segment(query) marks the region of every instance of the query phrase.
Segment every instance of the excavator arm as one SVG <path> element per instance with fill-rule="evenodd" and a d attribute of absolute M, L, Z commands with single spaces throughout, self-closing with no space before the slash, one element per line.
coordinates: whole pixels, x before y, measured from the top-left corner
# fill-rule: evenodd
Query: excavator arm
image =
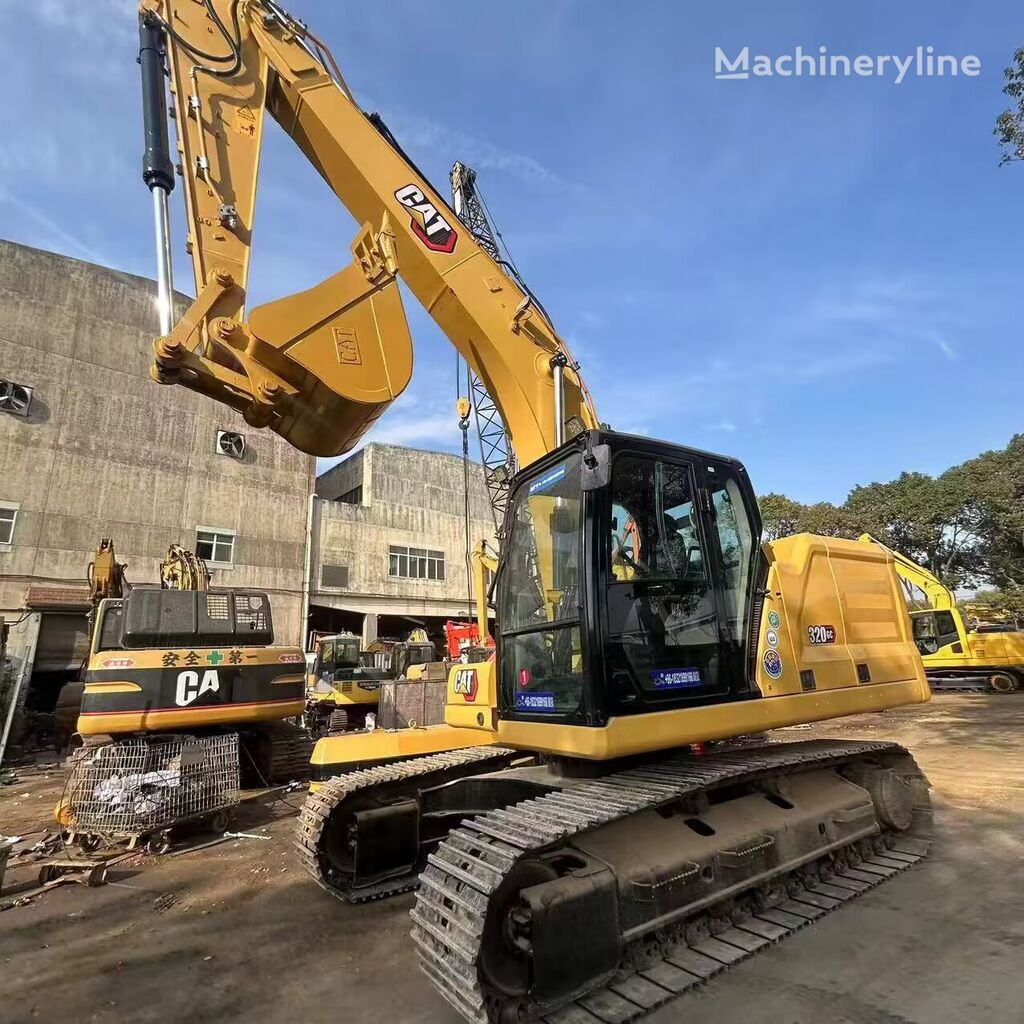
<path fill-rule="evenodd" d="M 172 189 L 161 88 L 153 79 L 167 58 L 196 290 L 196 301 L 155 345 L 154 379 L 186 386 L 238 409 L 253 426 L 268 426 L 307 453 L 328 457 L 348 451 L 410 381 L 412 346 L 396 282 L 400 277 L 482 380 L 500 412 L 520 464 L 530 464 L 574 433 L 599 426 L 596 413 L 566 346 L 534 299 L 479 245 L 404 152 L 378 116 L 362 112 L 324 44 L 271 0 L 208 0 L 173 4 L 166 0 L 142 0 L 140 31 L 147 146 L 143 176 L 158 199 Z M 307 291 L 245 310 L 260 151 L 266 110 L 291 137 L 361 227 L 348 266 Z M 158 252 L 166 251 L 166 218 L 158 217 Z"/>
<path fill-rule="evenodd" d="M 102 538 L 93 559 L 88 567 L 87 576 L 90 587 L 90 598 L 94 614 L 101 600 L 111 598 L 122 598 L 129 587 L 125 575 L 126 564 L 117 561 L 112 538 Z"/>
<path fill-rule="evenodd" d="M 924 593 L 930 607 L 934 610 L 956 610 L 956 595 L 938 579 L 932 572 L 901 553 L 892 549 L 866 532 L 858 538 L 860 542 L 877 545 L 892 555 L 897 573 L 905 585 L 916 587 Z"/>

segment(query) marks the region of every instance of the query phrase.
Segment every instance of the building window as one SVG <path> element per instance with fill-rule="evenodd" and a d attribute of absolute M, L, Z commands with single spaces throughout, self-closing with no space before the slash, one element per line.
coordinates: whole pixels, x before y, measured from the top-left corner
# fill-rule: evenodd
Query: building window
<path fill-rule="evenodd" d="M 362 503 L 362 485 L 360 485 L 344 493 L 337 498 L 337 501 L 357 505 Z"/>
<path fill-rule="evenodd" d="M 221 528 L 198 527 L 196 535 L 196 553 L 199 557 L 207 562 L 224 565 L 229 565 L 233 563 L 233 549 L 235 538 L 234 531 Z"/>
<path fill-rule="evenodd" d="M 445 577 L 445 562 L 444 553 L 440 551 L 400 546 L 389 546 L 389 577 L 443 581 Z"/>
<path fill-rule="evenodd" d="M 0 501 L 0 545 L 8 545 L 12 543 L 18 511 L 20 506 L 16 503 Z"/>

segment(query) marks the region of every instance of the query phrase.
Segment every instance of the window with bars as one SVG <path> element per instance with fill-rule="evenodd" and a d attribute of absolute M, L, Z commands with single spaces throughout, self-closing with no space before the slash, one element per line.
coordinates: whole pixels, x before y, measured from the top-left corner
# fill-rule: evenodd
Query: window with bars
<path fill-rule="evenodd" d="M 198 557 L 208 562 L 223 564 L 233 564 L 233 547 L 235 539 L 235 532 L 221 529 L 197 528 L 195 550 Z"/>
<path fill-rule="evenodd" d="M 0 544 L 8 544 L 12 543 L 17 515 L 19 508 L 18 504 L 10 502 L 0 502 Z"/>
<path fill-rule="evenodd" d="M 389 577 L 443 581 L 445 577 L 445 552 L 426 549 L 391 545 L 389 549 Z"/>

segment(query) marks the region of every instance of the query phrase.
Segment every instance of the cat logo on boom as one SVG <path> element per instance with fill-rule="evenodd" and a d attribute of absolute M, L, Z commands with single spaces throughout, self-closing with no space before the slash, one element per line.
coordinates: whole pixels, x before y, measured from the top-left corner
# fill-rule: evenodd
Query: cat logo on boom
<path fill-rule="evenodd" d="M 411 223 L 412 230 L 429 250 L 449 254 L 453 252 L 457 241 L 457 233 L 439 211 L 418 186 L 410 184 L 397 190 L 394 197 L 412 212 Z"/>

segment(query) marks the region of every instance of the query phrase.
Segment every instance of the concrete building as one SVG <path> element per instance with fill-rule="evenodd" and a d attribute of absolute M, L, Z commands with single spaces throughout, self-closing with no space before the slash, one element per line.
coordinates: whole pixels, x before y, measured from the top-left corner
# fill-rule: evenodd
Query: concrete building
<path fill-rule="evenodd" d="M 297 643 L 302 637 L 301 613 L 305 575 L 307 507 L 315 475 L 314 462 L 271 432 L 250 429 L 236 413 L 184 388 L 162 386 L 150 381 L 151 345 L 156 326 L 155 285 L 151 281 L 0 240 L 0 379 L 32 390 L 27 416 L 16 409 L 0 412 L 0 615 L 12 623 L 8 652 L 15 672 L 33 664 L 29 702 L 46 711 L 60 686 L 77 669 L 86 648 L 87 566 L 101 537 L 111 537 L 131 582 L 156 582 L 160 562 L 172 542 L 194 549 L 210 561 L 214 586 L 254 587 L 270 593 L 278 643 Z M 219 431 L 237 432 L 244 440 L 244 453 L 232 438 L 218 448 Z"/>
<path fill-rule="evenodd" d="M 438 634 L 445 619 L 472 616 L 466 558 L 464 467 L 461 457 L 372 442 L 318 478 L 314 511 L 311 595 L 311 628 L 348 629 L 362 634 L 366 644 L 377 636 L 402 637 L 419 624 Z M 470 546 L 485 538 L 496 550 L 494 523 L 480 464 L 470 463 L 469 479 Z"/>

